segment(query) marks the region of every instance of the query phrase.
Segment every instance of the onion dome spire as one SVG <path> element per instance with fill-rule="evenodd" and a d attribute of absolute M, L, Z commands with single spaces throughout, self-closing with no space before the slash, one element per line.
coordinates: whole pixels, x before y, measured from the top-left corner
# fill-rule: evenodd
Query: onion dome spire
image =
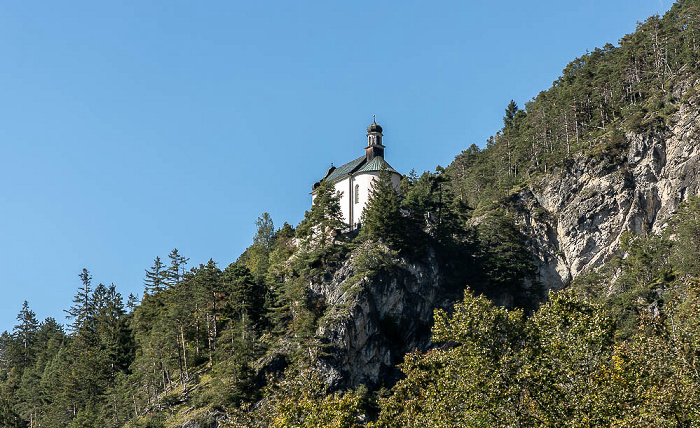
<path fill-rule="evenodd" d="M 366 150 L 366 157 L 367 161 L 371 161 L 375 156 L 384 156 L 384 147 L 382 143 L 383 135 L 382 133 L 383 131 L 382 127 L 376 123 L 376 117 L 377 116 L 373 115 L 373 123 L 367 127 L 367 136 L 368 140 Z"/>

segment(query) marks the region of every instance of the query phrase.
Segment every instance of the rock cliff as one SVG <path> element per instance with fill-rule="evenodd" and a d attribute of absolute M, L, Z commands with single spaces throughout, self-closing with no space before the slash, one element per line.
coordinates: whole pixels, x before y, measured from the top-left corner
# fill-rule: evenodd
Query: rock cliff
<path fill-rule="evenodd" d="M 619 137 L 621 141 L 606 150 L 592 151 L 578 155 L 567 162 L 566 166 L 545 177 L 534 180 L 524 189 L 513 195 L 510 201 L 518 215 L 538 264 L 541 282 L 549 289 L 557 289 L 567 285 L 571 280 L 586 270 L 602 265 L 618 251 L 622 233 L 629 231 L 634 233 L 657 232 L 663 229 L 667 220 L 677 209 L 680 203 L 699 190 L 698 174 L 700 170 L 700 108 L 696 98 L 679 103 L 679 109 L 663 121 L 661 126 L 649 127 L 643 132 L 626 131 Z M 685 90 L 696 85 L 697 81 L 676 86 L 674 97 L 683 99 Z"/>
<path fill-rule="evenodd" d="M 430 343 L 430 331 L 434 308 L 448 308 L 460 296 L 457 290 L 447 291 L 434 252 L 428 251 L 426 257 L 419 262 L 412 262 L 391 252 L 378 243 L 365 243 L 354 251 L 344 262 L 341 267 L 330 274 L 326 281 L 310 285 L 312 291 L 325 300 L 329 308 L 319 323 L 317 335 L 326 346 L 324 354 L 318 361 L 318 367 L 329 385 L 334 389 L 363 384 L 373 387 L 393 384 L 398 374 L 397 364 L 402 361 L 405 354 L 416 349 L 426 350 Z"/>

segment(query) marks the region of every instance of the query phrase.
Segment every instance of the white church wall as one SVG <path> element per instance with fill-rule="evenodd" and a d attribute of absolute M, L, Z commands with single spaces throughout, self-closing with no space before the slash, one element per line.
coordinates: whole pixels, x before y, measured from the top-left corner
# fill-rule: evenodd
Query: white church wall
<path fill-rule="evenodd" d="M 361 216 L 366 206 L 370 196 L 373 182 L 379 178 L 379 172 L 363 172 L 356 175 L 348 177 L 334 184 L 335 190 L 341 195 L 340 204 L 343 221 L 354 229 L 361 220 Z M 394 188 L 398 189 L 400 184 L 400 175 L 393 172 L 391 178 Z M 359 186 L 359 192 L 356 192 L 356 186 Z M 312 193 L 312 204 L 315 197 Z"/>
<path fill-rule="evenodd" d="M 341 197 L 340 202 L 341 211 L 344 223 L 348 223 L 348 219 L 350 215 L 350 199 L 351 195 L 349 191 L 349 183 L 351 179 L 347 178 L 335 183 L 335 188 L 336 192 L 340 193 Z"/>
<path fill-rule="evenodd" d="M 359 199 L 355 202 L 354 206 L 356 214 L 353 219 L 353 228 L 361 221 L 361 216 L 367 204 L 373 186 L 373 182 L 379 178 L 379 174 L 375 172 L 365 172 L 358 174 L 355 178 L 356 184 L 359 184 Z"/>
<path fill-rule="evenodd" d="M 355 228 L 357 223 L 361 222 L 361 216 L 368 203 L 373 186 L 373 182 L 379 179 L 379 172 L 363 172 L 353 177 L 354 182 L 352 186 L 353 192 L 351 208 L 353 212 L 352 219 L 352 227 Z M 400 175 L 392 172 L 391 180 L 395 189 L 398 189 L 400 184 Z M 355 195 L 355 185 L 359 185 L 359 194 L 360 195 Z M 346 216 L 346 222 L 348 222 L 348 218 Z M 360 198 L 355 199 L 356 196 Z"/>

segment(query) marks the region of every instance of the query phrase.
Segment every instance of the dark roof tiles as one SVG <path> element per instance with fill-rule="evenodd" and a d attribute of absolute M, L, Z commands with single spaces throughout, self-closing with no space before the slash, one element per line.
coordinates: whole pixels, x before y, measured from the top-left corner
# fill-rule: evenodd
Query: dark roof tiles
<path fill-rule="evenodd" d="M 322 181 L 328 181 L 335 183 L 356 172 L 371 172 L 380 171 L 385 169 L 391 172 L 399 173 L 389 165 L 381 156 L 377 156 L 367 163 L 366 156 L 362 156 L 356 159 L 329 171 Z"/>
<path fill-rule="evenodd" d="M 339 181 L 346 176 L 353 172 L 360 167 L 367 157 L 362 156 L 358 158 L 343 165 L 336 168 L 326 177 L 323 179 L 333 182 Z"/>
<path fill-rule="evenodd" d="M 371 161 L 366 163 L 359 168 L 356 172 L 363 172 L 378 171 L 387 170 L 391 172 L 399 173 L 394 169 L 380 156 L 375 156 Z"/>

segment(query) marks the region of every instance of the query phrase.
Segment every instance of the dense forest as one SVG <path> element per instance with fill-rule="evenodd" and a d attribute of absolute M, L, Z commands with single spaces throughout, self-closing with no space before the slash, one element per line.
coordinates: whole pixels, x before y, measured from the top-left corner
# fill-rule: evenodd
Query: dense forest
<path fill-rule="evenodd" d="M 329 182 L 322 184 L 302 223 L 277 227 L 266 212 L 258 218 L 252 243 L 236 261 L 225 266 L 214 261 L 190 267 L 188 258 L 175 249 L 162 260 L 158 255 L 145 271 L 143 296 L 122 297 L 114 285 L 94 284 L 87 268 L 77 274 L 74 304 L 66 310 L 68 324 L 49 318 L 41 322 L 25 301 L 13 329 L 0 335 L 0 427 L 378 427 L 607 426 L 700 427 L 700 198 L 689 196 L 661 233 L 626 234 L 617 257 L 575 279 L 564 291 L 552 292 L 540 283 L 527 240 L 509 206 L 509 196 L 530 182 L 565 167 L 574 156 L 596 157 L 613 165 L 627 145 L 626 133 L 662 133 L 683 103 L 697 107 L 700 54 L 700 0 L 680 0 L 662 17 L 652 16 L 618 43 L 589 52 L 567 65 L 560 78 L 521 109 L 513 101 L 505 107 L 503 126 L 480 150 L 475 144 L 457 156 L 451 165 L 421 174 L 408 173 L 397 192 L 385 173 L 378 179 L 358 233 L 345 233 L 338 198 Z M 339 311 L 309 285 L 326 282 L 352 258 L 356 282 L 369 284 L 383 272 L 393 272 L 396 264 L 437 260 L 445 300 L 455 304 L 434 310 L 428 348 L 406 353 L 395 380 L 331 385 L 318 364 L 335 351 L 318 333 L 321 325 Z M 400 320 L 387 320 L 384 332 L 391 338 Z"/>

